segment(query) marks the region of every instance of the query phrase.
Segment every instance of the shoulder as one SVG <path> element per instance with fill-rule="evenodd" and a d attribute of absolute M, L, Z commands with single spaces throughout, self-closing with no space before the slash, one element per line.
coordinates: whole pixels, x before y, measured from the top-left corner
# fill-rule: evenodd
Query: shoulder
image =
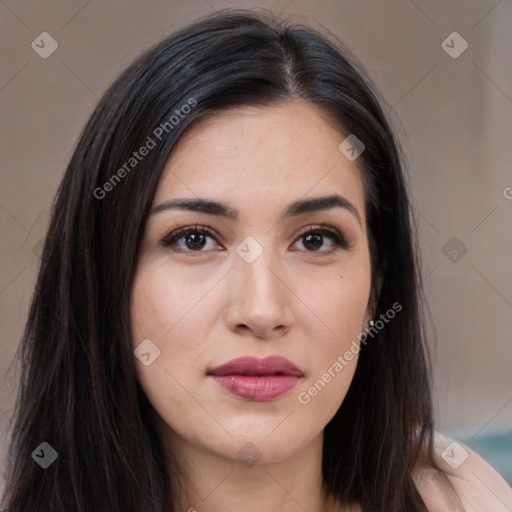
<path fill-rule="evenodd" d="M 474 512 L 508 512 L 512 511 L 512 488 L 497 471 L 492 468 L 485 460 L 467 446 L 460 442 L 436 433 L 435 448 L 435 462 L 442 471 L 425 467 L 417 468 L 414 477 L 417 487 L 430 512 L 457 512 L 461 511 Z M 442 472 L 447 476 L 444 479 Z"/>

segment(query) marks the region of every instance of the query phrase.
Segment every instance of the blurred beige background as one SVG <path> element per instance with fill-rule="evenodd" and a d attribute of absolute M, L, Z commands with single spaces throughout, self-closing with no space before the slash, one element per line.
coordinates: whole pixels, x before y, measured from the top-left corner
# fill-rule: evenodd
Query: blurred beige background
<path fill-rule="evenodd" d="M 0 458 L 3 462 L 18 376 L 14 368 L 9 369 L 22 332 L 38 266 L 39 254 L 52 200 L 82 127 L 105 88 L 136 55 L 174 30 L 204 14 L 226 7 L 261 7 L 284 12 L 291 18 L 320 29 L 326 27 L 346 42 L 366 66 L 387 101 L 389 113 L 408 157 L 411 189 L 418 217 L 423 255 L 423 275 L 437 338 L 435 360 L 439 430 L 474 440 L 504 428 L 512 432 L 512 257 L 512 68 L 510 63 L 512 8 L 510 0 L 388 0 L 313 1 L 299 0 L 230 3 L 222 0 L 152 1 L 91 0 L 53 1 L 7 0 L 0 2 L 0 30 L 3 56 L 0 62 L 1 159 L 0 226 L 3 243 L 0 252 L 0 313 L 1 317 L 0 400 Z M 30 46 L 45 31 L 59 44 L 51 55 L 44 59 Z M 45 51 L 51 49 L 49 36 L 45 36 Z"/>

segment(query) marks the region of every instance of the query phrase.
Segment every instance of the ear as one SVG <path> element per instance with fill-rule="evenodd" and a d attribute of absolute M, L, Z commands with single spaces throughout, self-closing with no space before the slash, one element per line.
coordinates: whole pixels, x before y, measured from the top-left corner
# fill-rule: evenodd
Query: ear
<path fill-rule="evenodd" d="M 372 296 L 370 297 L 363 321 L 363 329 L 369 325 L 370 320 L 374 319 L 376 312 L 378 297 L 380 297 L 383 281 L 385 269 L 385 265 L 384 264 L 382 271 L 376 276 L 375 281 L 376 292 L 374 300 L 372 302 Z M 372 285 L 373 288 L 373 282 Z"/>

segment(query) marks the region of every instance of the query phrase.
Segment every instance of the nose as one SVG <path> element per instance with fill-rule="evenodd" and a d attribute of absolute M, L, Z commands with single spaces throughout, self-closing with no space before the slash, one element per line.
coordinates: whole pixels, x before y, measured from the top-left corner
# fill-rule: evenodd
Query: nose
<path fill-rule="evenodd" d="M 256 260 L 250 263 L 246 262 L 243 258 L 237 257 L 228 278 L 229 306 L 225 318 L 229 329 L 243 335 L 265 340 L 279 337 L 288 332 L 293 322 L 291 303 L 294 295 L 285 281 L 283 272 L 278 270 L 270 250 L 264 250 Z"/>

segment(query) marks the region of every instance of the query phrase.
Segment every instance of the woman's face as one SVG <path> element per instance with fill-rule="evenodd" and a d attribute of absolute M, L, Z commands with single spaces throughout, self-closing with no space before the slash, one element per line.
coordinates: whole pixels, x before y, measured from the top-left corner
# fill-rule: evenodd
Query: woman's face
<path fill-rule="evenodd" d="M 273 107 L 246 107 L 223 112 L 204 119 L 187 131 L 169 158 L 157 188 L 141 248 L 132 295 L 131 312 L 133 338 L 139 382 L 160 419 L 164 434 L 176 444 L 234 460 L 253 455 L 263 463 L 285 460 L 318 438 L 344 399 L 356 368 L 360 330 L 366 325 L 371 273 L 365 218 L 363 186 L 356 161 L 350 161 L 337 148 L 345 137 L 304 101 L 292 101 Z M 318 209 L 288 208 L 294 203 L 338 195 L 342 205 Z M 184 209 L 171 207 L 171 201 L 199 199 L 221 203 L 227 208 Z M 337 246 L 336 237 L 345 238 L 350 247 Z M 171 237 L 179 228 L 191 228 L 190 232 Z M 224 364 L 247 356 L 255 359 Z M 277 355 L 284 360 L 260 360 Z M 330 231 L 317 232 L 322 224 Z"/>

